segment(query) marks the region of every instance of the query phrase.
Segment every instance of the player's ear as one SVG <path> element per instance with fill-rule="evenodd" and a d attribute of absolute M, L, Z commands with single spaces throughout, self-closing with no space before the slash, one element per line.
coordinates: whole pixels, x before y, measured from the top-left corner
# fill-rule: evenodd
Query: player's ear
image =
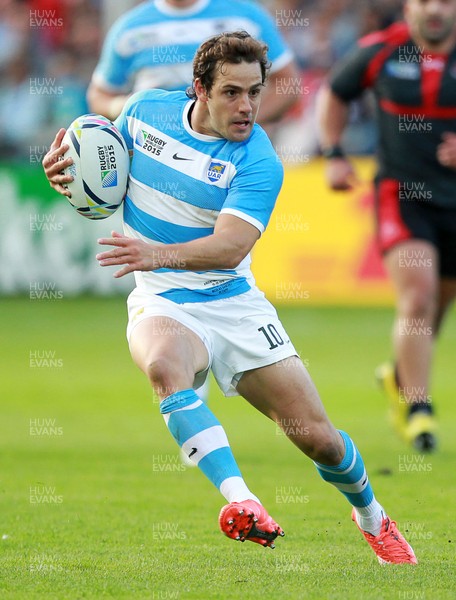
<path fill-rule="evenodd" d="M 200 79 L 198 78 L 194 80 L 193 86 L 198 100 L 202 101 L 203 102 L 207 102 L 208 100 L 208 94 Z"/>

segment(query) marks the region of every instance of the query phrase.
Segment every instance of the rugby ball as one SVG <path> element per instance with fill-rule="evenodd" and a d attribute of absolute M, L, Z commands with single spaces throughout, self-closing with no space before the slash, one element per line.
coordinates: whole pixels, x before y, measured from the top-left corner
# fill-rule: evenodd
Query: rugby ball
<path fill-rule="evenodd" d="M 123 201 L 126 191 L 130 163 L 128 150 L 125 142 L 120 132 L 111 121 L 101 115 L 93 114 L 87 114 L 79 117 L 72 122 L 65 133 L 62 143 L 68 144 L 69 148 L 62 159 L 73 158 L 73 164 L 64 169 L 63 173 L 73 176 L 74 180 L 65 186 L 71 193 L 71 198 L 67 198 L 69 202 L 80 215 L 92 220 L 107 218 L 117 210 Z"/>

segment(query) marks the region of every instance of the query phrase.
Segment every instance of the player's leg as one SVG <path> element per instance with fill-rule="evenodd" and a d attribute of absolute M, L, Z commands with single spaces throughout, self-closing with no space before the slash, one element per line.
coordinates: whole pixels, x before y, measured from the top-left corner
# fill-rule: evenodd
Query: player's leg
<path fill-rule="evenodd" d="M 179 323 L 164 316 L 156 316 L 148 326 L 135 331 L 134 344 L 130 344 L 132 357 L 141 369 L 148 377 L 157 395 L 161 400 L 175 391 L 181 390 L 193 386 L 195 373 L 201 370 L 195 361 L 205 362 L 207 366 L 207 352 L 200 352 L 206 358 L 199 357 L 201 341 L 196 334 Z M 196 390 L 196 394 L 203 402 L 207 402 L 208 379 Z M 183 464 L 190 467 L 196 466 L 194 461 L 189 458 L 185 450 L 181 448 L 180 453 L 180 459 Z M 158 341 L 151 347 L 150 345 L 149 330 L 154 334 L 154 339 L 158 337 Z M 162 380 L 165 376 L 168 380 Z M 141 333 L 144 328 L 145 334 Z"/>
<path fill-rule="evenodd" d="M 435 247 L 429 243 L 421 240 L 412 240 L 402 243 L 390 250 L 383 259 L 396 291 L 397 301 L 396 315 L 393 330 L 393 341 L 398 375 L 404 395 L 411 402 L 426 401 L 428 394 L 435 328 L 438 311 L 439 280 L 438 267 L 439 260 Z M 413 258 L 404 260 L 405 255 Z"/>
<path fill-rule="evenodd" d="M 200 338 L 191 330 L 172 318 L 158 315 L 141 320 L 131 332 L 129 342 L 130 350 L 133 360 L 148 378 L 156 394 L 161 401 L 180 390 L 192 388 L 195 378 L 195 374 L 203 371 L 207 368 L 209 359 L 207 350 Z"/>
<path fill-rule="evenodd" d="M 193 389 L 195 374 L 206 371 L 209 361 L 209 352 L 202 340 L 195 332 L 176 320 L 165 316 L 146 317 L 137 324 L 129 335 L 130 351 L 135 362 L 148 378 L 155 392 L 160 399 L 160 410 L 171 433 L 180 447 L 203 472 L 229 502 L 233 502 L 249 499 L 258 501 L 257 497 L 249 490 L 242 477 L 231 450 L 225 432 L 217 419 Z"/>
<path fill-rule="evenodd" d="M 354 453 L 351 442 L 346 434 L 341 434 L 331 423 L 326 413 L 317 391 L 307 371 L 299 358 L 295 356 L 274 364 L 245 372 L 240 379 L 237 389 L 254 407 L 273 420 L 282 428 L 287 437 L 319 467 L 334 469 L 335 474 L 344 463 L 348 452 L 351 464 Z M 353 486 L 349 500 L 355 500 L 355 506 L 362 509 L 373 501 L 373 495 L 362 465 L 353 469 L 343 469 L 346 473 L 332 481 L 337 486 L 340 482 L 342 491 L 349 485 Z M 381 522 L 381 506 L 374 506 L 377 519 L 373 529 L 379 529 Z M 321 474 L 326 479 L 322 469 Z"/>
<path fill-rule="evenodd" d="M 397 306 L 393 335 L 393 345 L 394 355 L 392 363 L 386 363 L 377 368 L 376 375 L 389 400 L 389 414 L 392 424 L 400 436 L 420 450 L 428 451 L 434 449 L 436 424 L 429 399 L 429 384 L 438 310 L 439 265 L 441 254 L 438 215 L 432 206 L 422 202 L 401 199 L 401 185 L 398 180 L 386 179 L 376 182 L 376 216 L 379 247 L 383 255 L 385 266 L 396 288 Z"/>
<path fill-rule="evenodd" d="M 327 416 L 314 384 L 301 361 L 295 356 L 275 364 L 245 372 L 242 376 L 237 387 L 239 393 L 261 412 L 281 425 L 285 433 L 296 446 L 313 460 L 322 478 L 336 487 L 347 499 L 353 507 L 352 517 L 375 552 L 380 562 L 417 562 L 413 551 L 386 514 L 374 496 L 361 455 L 348 434 L 334 428 Z"/>
<path fill-rule="evenodd" d="M 198 387 L 195 391 L 198 397 L 206 404 L 208 404 L 209 390 L 209 382 L 210 380 L 208 375 L 202 385 Z M 180 459 L 183 465 L 187 467 L 195 467 L 197 466 L 188 456 L 185 451 L 181 447 L 180 452 Z"/>
<path fill-rule="evenodd" d="M 430 450 L 436 445 L 434 437 L 436 426 L 432 414 L 429 391 L 431 367 L 439 308 L 439 261 L 438 252 L 434 245 L 424 240 L 411 239 L 403 242 L 389 250 L 384 257 L 384 262 L 396 291 L 396 312 L 393 330 L 393 344 L 400 405 L 396 408 L 398 416 L 396 423 L 400 434 L 419 449 Z"/>
<path fill-rule="evenodd" d="M 276 422 L 295 445 L 314 461 L 332 465 L 338 465 L 344 456 L 344 445 L 343 440 L 329 420 L 314 384 L 302 361 L 295 355 L 274 364 L 244 372 L 237 385 L 237 391 L 261 412 Z"/>

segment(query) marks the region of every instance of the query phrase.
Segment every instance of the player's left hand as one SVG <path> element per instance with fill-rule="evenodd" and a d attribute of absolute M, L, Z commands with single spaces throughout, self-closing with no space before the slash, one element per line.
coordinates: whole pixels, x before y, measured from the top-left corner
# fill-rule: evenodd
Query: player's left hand
<path fill-rule="evenodd" d="M 97 254 L 96 258 L 101 266 L 126 265 L 113 275 L 116 279 L 134 271 L 151 271 L 159 268 L 163 266 L 161 263 L 164 256 L 163 247 L 150 244 L 138 239 L 129 238 L 115 231 L 112 231 L 112 237 L 98 239 L 99 245 L 105 245 L 116 246 L 111 250 Z"/>
<path fill-rule="evenodd" d="M 444 166 L 449 168 L 456 169 L 456 133 L 448 132 L 442 133 L 442 141 L 437 148 L 437 158 L 440 163 Z"/>

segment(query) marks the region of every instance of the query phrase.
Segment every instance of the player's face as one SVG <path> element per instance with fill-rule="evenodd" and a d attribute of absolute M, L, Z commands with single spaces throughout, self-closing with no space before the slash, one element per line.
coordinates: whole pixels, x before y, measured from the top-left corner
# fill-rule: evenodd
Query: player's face
<path fill-rule="evenodd" d="M 408 0 L 405 6 L 405 16 L 413 31 L 417 32 L 421 38 L 429 44 L 436 45 L 446 41 L 450 37 L 455 35 L 456 21 L 456 0 Z"/>
<path fill-rule="evenodd" d="M 263 89 L 260 64 L 256 62 L 252 63 L 242 62 L 238 64 L 224 64 L 221 70 L 216 70 L 216 76 L 211 90 L 208 95 L 204 91 L 197 97 L 205 103 L 207 110 L 203 125 L 204 133 L 217 137 L 222 137 L 231 141 L 240 142 L 245 140 L 250 136 L 260 105 L 261 90 Z"/>

